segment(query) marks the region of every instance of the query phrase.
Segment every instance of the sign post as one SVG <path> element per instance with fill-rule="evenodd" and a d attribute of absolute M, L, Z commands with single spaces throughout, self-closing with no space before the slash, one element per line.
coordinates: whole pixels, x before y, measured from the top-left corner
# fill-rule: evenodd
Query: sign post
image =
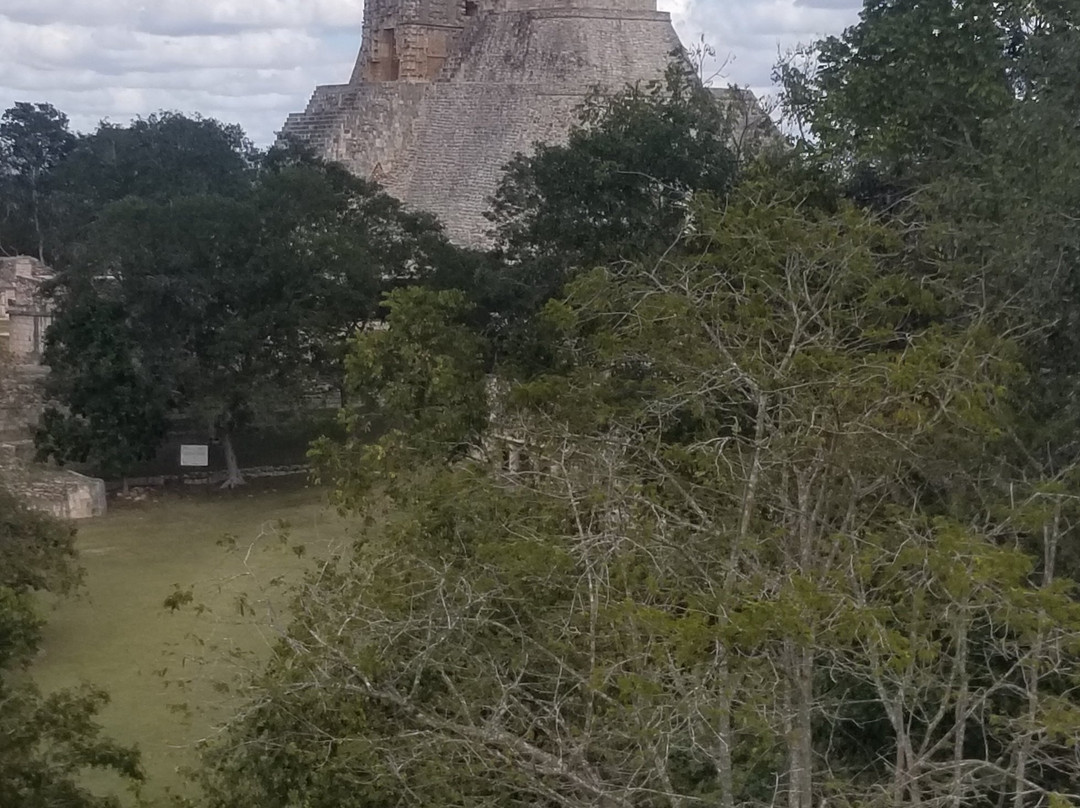
<path fill-rule="evenodd" d="M 182 468 L 201 468 L 206 469 L 206 491 L 209 492 L 210 486 L 209 457 L 209 449 L 208 445 L 202 444 L 182 444 L 180 447 L 180 464 Z"/>

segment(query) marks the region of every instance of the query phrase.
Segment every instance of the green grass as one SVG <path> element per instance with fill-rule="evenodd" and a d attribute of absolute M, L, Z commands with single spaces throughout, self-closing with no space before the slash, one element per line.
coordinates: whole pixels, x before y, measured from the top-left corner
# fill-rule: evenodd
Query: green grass
<path fill-rule="evenodd" d="M 233 493 L 180 492 L 144 503 L 114 506 L 106 518 L 80 523 L 77 543 L 87 577 L 81 595 L 48 604 L 44 649 L 30 673 L 45 691 L 89 681 L 108 690 L 113 699 L 100 718 L 108 734 L 122 742 L 139 744 L 148 778 L 142 794 L 156 804 L 169 792 L 185 792 L 183 770 L 196 763 L 195 744 L 231 713 L 237 698 L 231 694 L 238 678 L 257 669 L 285 616 L 280 611 L 286 600 L 283 584 L 297 580 L 302 570 L 344 540 L 344 523 L 325 507 L 320 493 L 295 480 L 266 483 Z M 164 603 L 176 590 L 191 590 L 191 602 L 174 611 Z M 87 781 L 96 791 L 116 788 L 108 777 L 91 774 Z M 282 540 L 282 520 L 287 523 L 288 545 L 304 544 L 308 550 L 303 559 Z"/>

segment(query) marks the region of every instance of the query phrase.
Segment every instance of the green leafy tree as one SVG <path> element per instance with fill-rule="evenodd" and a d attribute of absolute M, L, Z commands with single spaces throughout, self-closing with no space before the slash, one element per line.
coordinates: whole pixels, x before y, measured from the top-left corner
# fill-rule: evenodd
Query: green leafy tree
<path fill-rule="evenodd" d="M 63 462 L 92 460 L 105 464 L 108 474 L 121 474 L 134 463 L 153 455 L 176 417 L 198 425 L 221 441 L 228 468 L 227 487 L 243 483 L 232 439 L 238 429 L 303 416 L 307 394 L 342 384 L 345 343 L 355 330 L 368 327 L 381 316 L 380 299 L 385 289 L 435 276 L 459 256 L 430 217 L 411 214 L 372 185 L 339 169 L 285 150 L 253 158 L 230 132 L 198 121 L 181 126 L 181 132 L 219 133 L 220 148 L 233 155 L 211 192 L 202 192 L 204 177 L 193 166 L 174 194 L 129 195 L 107 204 L 71 245 L 71 259 L 52 289 L 58 311 L 45 358 L 51 369 L 49 389 L 57 404 L 43 418 L 36 437 L 40 453 Z M 173 144 L 172 128 L 181 124 L 169 118 L 160 134 L 162 151 Z M 187 159 L 196 163 L 200 152 L 193 147 Z"/>
<path fill-rule="evenodd" d="M 80 251 L 90 225 L 113 203 L 132 197 L 163 203 L 185 196 L 218 195 L 232 198 L 249 192 L 259 154 L 238 126 L 223 123 L 214 119 L 164 112 L 137 119 L 126 125 L 102 122 L 94 132 L 82 137 L 53 173 L 49 198 L 54 213 L 53 264 L 60 270 L 82 262 Z"/>
<path fill-rule="evenodd" d="M 349 437 L 340 444 L 323 437 L 312 450 L 321 477 L 334 483 L 338 505 L 357 509 L 376 484 L 392 484 L 398 476 L 427 463 L 460 459 L 480 438 L 487 424 L 487 378 L 485 370 L 488 345 L 471 327 L 471 305 L 460 290 L 437 291 L 418 287 L 397 289 L 386 296 L 386 328 L 357 334 L 347 359 L 348 405 L 340 413 Z"/>
<path fill-rule="evenodd" d="M 264 225 L 259 259 L 266 272 L 311 280 L 307 289 L 291 303 L 303 312 L 304 321 L 300 326 L 304 348 L 327 383 L 344 391 L 344 362 L 348 344 L 355 333 L 376 327 L 386 315 L 382 297 L 397 287 L 422 283 L 432 287 L 474 289 L 481 257 L 449 244 L 439 224 L 430 215 L 406 211 L 398 201 L 380 191 L 376 185 L 352 175 L 339 166 L 320 162 L 291 149 L 276 149 L 267 155 L 255 199 Z"/>
<path fill-rule="evenodd" d="M 614 95 L 596 94 L 588 100 L 565 145 L 538 145 L 533 155 L 518 155 L 511 161 L 488 214 L 494 225 L 498 250 L 511 265 L 495 281 L 493 306 L 508 317 L 537 309 L 577 270 L 615 259 L 631 259 L 665 250 L 675 242 L 687 221 L 689 200 L 694 191 L 724 196 L 734 184 L 737 163 L 731 148 L 731 129 L 724 109 L 682 61 L 674 61 L 662 81 L 628 88 Z"/>
<path fill-rule="evenodd" d="M 178 413 L 195 416 L 206 427 L 220 431 L 233 472 L 236 458 L 228 449 L 229 433 L 241 424 L 255 385 L 274 383 L 265 364 L 266 352 L 279 350 L 278 345 L 263 345 L 263 334 L 254 332 L 245 295 L 257 294 L 248 272 L 255 212 L 241 203 L 222 196 L 188 196 L 164 204 L 133 198 L 113 204 L 94 224 L 84 250 L 84 263 L 64 273 L 57 286 L 58 316 L 45 357 L 52 369 L 48 388 L 64 407 L 50 410 L 39 428 L 39 448 L 61 459 L 86 460 L 88 455 L 120 465 L 153 454 L 165 433 L 166 417 Z"/>
<path fill-rule="evenodd" d="M 1010 34 L 998 9 L 1006 5 L 984 2 L 873 0 L 864 4 L 859 23 L 846 30 L 842 36 L 826 38 L 815 44 L 816 64 L 810 77 L 787 72 L 792 100 L 799 99 L 793 111 L 801 113 L 828 146 L 864 159 L 879 161 L 886 170 L 901 171 L 950 157 L 960 150 L 982 144 L 985 125 L 1006 111 L 1014 98 L 1009 67 Z"/>
<path fill-rule="evenodd" d="M 69 194 L 81 219 L 86 217 L 84 208 L 101 208 L 108 204 L 131 196 L 162 201 L 181 196 L 215 194 L 231 196 L 245 193 L 258 153 L 239 126 L 196 115 L 189 116 L 174 112 L 163 112 L 134 120 L 127 125 L 104 122 L 92 133 L 82 138 L 63 164 L 58 174 L 59 190 Z"/>
<path fill-rule="evenodd" d="M 63 462 L 80 463 L 94 462 L 109 477 L 122 477 L 137 463 L 151 459 L 168 432 L 172 389 L 162 384 L 166 361 L 152 346 L 138 341 L 120 301 L 104 298 L 91 278 L 68 278 L 63 289 L 63 314 L 51 327 L 45 361 L 53 368 L 46 383 L 51 403 L 44 411 L 34 431 L 38 455 Z"/>
<path fill-rule="evenodd" d="M 804 52 L 805 61 L 780 66 L 790 116 L 806 127 L 801 152 L 845 183 L 848 196 L 904 221 L 909 245 L 957 275 L 981 280 L 968 288 L 971 302 L 995 320 L 997 329 L 1014 333 L 1022 347 L 1027 383 L 1016 388 L 1006 440 L 997 444 L 998 455 L 984 467 L 983 497 L 1044 496 L 1049 489 L 1068 502 L 1078 458 L 1076 405 L 1078 290 L 1076 271 L 1080 254 L 1080 228 L 1074 213 L 1080 203 L 1080 133 L 1077 129 L 1080 40 L 1080 17 L 1075 3 L 1021 3 L 968 0 L 942 3 L 866 2 L 859 23 L 840 36 L 819 41 Z M 1041 546 L 1047 540 L 1065 547 L 1076 545 L 1073 522 L 1064 520 L 1029 531 L 1029 546 L 1040 555 L 1054 555 Z M 1076 576 L 1072 560 L 1057 567 Z"/>
<path fill-rule="evenodd" d="M 51 254 L 57 244 L 46 245 L 51 216 L 55 213 L 50 202 L 52 173 L 77 143 L 77 137 L 70 131 L 67 117 L 49 104 L 20 102 L 5 111 L 0 120 L 0 197 L 3 201 L 0 211 L 0 251 L 35 255 L 45 262 L 47 251 Z"/>

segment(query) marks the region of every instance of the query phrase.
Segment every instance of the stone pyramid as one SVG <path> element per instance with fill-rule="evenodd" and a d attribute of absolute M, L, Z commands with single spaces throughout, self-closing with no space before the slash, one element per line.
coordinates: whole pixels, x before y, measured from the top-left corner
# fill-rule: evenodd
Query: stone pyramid
<path fill-rule="evenodd" d="M 349 84 L 318 86 L 304 113 L 289 115 L 280 136 L 308 144 L 320 155 L 339 162 L 358 175 L 376 180 L 408 206 L 437 214 L 455 243 L 470 245 L 486 244 L 489 224 L 483 215 L 502 175 L 502 168 L 517 151 L 530 152 L 535 143 L 563 141 L 584 98 L 596 87 L 617 90 L 632 83 L 660 78 L 680 44 L 667 13 L 656 11 L 655 0 L 367 0 L 359 55 Z"/>

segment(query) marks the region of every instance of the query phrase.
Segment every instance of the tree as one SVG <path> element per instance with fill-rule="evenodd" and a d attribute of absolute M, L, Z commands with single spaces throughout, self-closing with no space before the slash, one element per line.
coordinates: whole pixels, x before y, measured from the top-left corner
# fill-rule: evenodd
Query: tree
<path fill-rule="evenodd" d="M 48 387 L 57 404 L 47 411 L 36 436 L 40 454 L 63 462 L 97 460 L 109 474 L 123 474 L 133 463 L 153 455 L 176 417 L 198 425 L 221 441 L 228 469 L 227 488 L 243 483 L 232 439 L 239 428 L 303 416 L 305 396 L 328 386 L 342 388 L 344 344 L 354 330 L 367 327 L 381 316 L 379 301 L 384 290 L 436 274 L 437 268 L 452 266 L 457 255 L 431 217 L 409 213 L 371 184 L 336 168 L 285 150 L 256 157 L 243 153 L 243 140 L 213 126 L 208 131 L 220 133 L 235 160 L 217 159 L 233 172 L 218 178 L 177 167 L 184 180 L 175 194 L 130 195 L 107 204 L 71 245 L 69 261 L 52 289 L 57 312 L 45 358 L 51 369 Z M 197 122 L 180 128 L 205 134 L 205 125 Z M 172 120 L 159 136 L 170 145 Z M 198 161 L 194 147 L 187 160 Z"/>
<path fill-rule="evenodd" d="M 984 490 L 1045 499 L 1051 490 L 1067 506 L 1078 460 L 1076 390 L 1077 257 L 1080 253 L 1080 231 L 1074 214 L 1080 182 L 1080 135 L 1077 131 L 1080 29 L 1074 3 L 997 3 L 969 0 L 955 3 L 867 2 L 858 25 L 807 48 L 803 67 L 790 63 L 779 68 L 792 118 L 807 126 L 801 152 L 846 183 L 848 196 L 904 220 L 910 244 L 958 274 L 982 279 L 971 299 L 995 314 L 998 330 L 1012 330 L 1022 347 L 1028 383 L 1015 389 L 1007 440 L 996 445 L 1000 454 L 987 462 Z M 1051 520 L 1028 534 L 1029 547 L 1040 555 L 1055 556 L 1042 544 L 1074 545 L 1074 522 Z M 1071 560 L 1058 564 L 1058 572 L 1075 576 L 1080 568 Z"/>
<path fill-rule="evenodd" d="M 767 176 L 744 182 L 721 211 L 695 209 L 699 231 L 666 258 L 596 269 L 580 277 L 543 312 L 558 361 L 546 372 L 520 384 L 498 376 L 487 384 L 487 428 L 463 454 L 460 428 L 484 349 L 452 337 L 463 313 L 451 304 L 358 339 L 350 368 L 381 392 L 373 399 L 400 428 L 330 455 L 343 500 L 369 517 L 353 551 L 314 573 L 293 604 L 295 619 L 237 717 L 209 754 L 205 783 L 210 806 L 374 805 L 622 806 L 763 805 L 959 805 L 1075 799 L 1077 708 L 1072 682 L 1080 669 L 1080 614 L 1067 584 L 1031 580 L 1032 560 L 996 540 L 1025 530 L 1017 510 L 972 512 L 969 462 L 1000 429 L 1004 388 L 1017 378 L 1012 346 L 962 303 L 951 277 L 903 248 L 903 234 L 847 205 L 823 212 Z"/>
<path fill-rule="evenodd" d="M 723 197 L 735 183 L 736 161 L 730 147 L 732 134 L 724 110 L 681 59 L 671 64 L 664 81 L 631 87 L 613 95 L 597 94 L 588 99 L 565 145 L 538 145 L 533 155 L 517 155 L 508 165 L 488 215 L 495 226 L 497 249 L 511 265 L 497 281 L 494 306 L 507 318 L 538 309 L 577 271 L 604 262 L 662 252 L 675 242 L 689 214 L 688 200 L 695 191 Z"/>
<path fill-rule="evenodd" d="M 0 194 L 4 199 L 4 206 L 0 216 L 0 250 L 35 255 L 44 263 L 46 254 L 46 214 L 52 213 L 48 198 L 52 173 L 78 141 L 69 129 L 67 117 L 49 104 L 20 102 L 5 111 L 0 120 Z M 49 244 L 50 253 L 57 245 Z"/>
<path fill-rule="evenodd" d="M 177 197 L 213 194 L 233 196 L 245 193 L 259 154 L 239 126 L 196 115 L 190 116 L 175 112 L 163 112 L 134 120 L 125 125 L 102 122 L 95 131 L 81 139 L 58 173 L 58 189 L 70 197 L 81 220 L 86 218 L 87 210 L 99 209 L 111 203 L 131 196 L 162 201 Z"/>
<path fill-rule="evenodd" d="M 112 477 L 124 475 L 137 463 L 151 459 L 168 432 L 172 390 L 164 384 L 165 358 L 150 345 L 143 344 L 134 333 L 121 302 L 100 296 L 92 278 L 68 276 L 63 293 L 63 315 L 52 324 L 45 359 L 52 369 L 46 383 L 50 400 L 35 429 L 34 439 L 38 455 L 65 463 L 97 462 L 104 474 Z"/>
<path fill-rule="evenodd" d="M 430 215 L 409 211 L 373 183 L 357 177 L 338 166 L 322 162 L 290 148 L 268 153 L 256 193 L 265 235 L 260 258 L 268 271 L 311 280 L 305 297 L 293 303 L 304 310 L 301 332 L 305 347 L 324 381 L 344 391 L 344 360 L 353 334 L 377 326 L 385 316 L 384 295 L 395 288 L 422 283 L 434 288 L 474 289 L 480 257 L 448 243 L 440 225 Z"/>
<path fill-rule="evenodd" d="M 254 386 L 274 382 L 263 362 L 276 345 L 263 345 L 263 333 L 253 333 L 244 294 L 257 294 L 247 274 L 255 224 L 252 208 L 222 196 L 189 196 L 163 204 L 133 198 L 111 205 L 92 227 L 90 238 L 82 247 L 85 262 L 61 275 L 55 291 L 59 311 L 45 357 L 51 368 L 49 391 L 65 408 L 51 408 L 38 431 L 38 448 L 63 460 L 110 459 L 116 471 L 127 462 L 152 456 L 165 434 L 168 416 L 183 411 L 212 429 L 220 430 L 231 472 L 238 474 L 228 435 L 245 415 Z"/>
<path fill-rule="evenodd" d="M 14 808 L 117 808 L 117 798 L 96 796 L 80 784 L 80 775 L 91 767 L 112 770 L 130 784 L 142 780 L 137 751 L 102 737 L 94 716 L 108 700 L 105 692 L 89 686 L 42 696 L 20 670 L 33 657 L 40 641 L 41 622 L 30 598 L 34 591 L 68 592 L 80 581 L 73 544 L 74 530 L 67 524 L 30 510 L 4 487 L 0 485 L 0 804 Z"/>
<path fill-rule="evenodd" d="M 314 444 L 311 454 L 317 461 L 320 476 L 335 483 L 337 504 L 347 508 L 361 508 L 366 494 L 377 484 L 392 484 L 398 476 L 434 460 L 459 459 L 482 438 L 488 420 L 486 362 L 489 348 L 470 323 L 471 305 L 460 290 L 435 291 L 421 287 L 396 289 L 385 297 L 386 329 L 356 333 L 347 360 L 347 406 L 340 412 L 349 437 L 340 445 L 324 437 Z"/>

